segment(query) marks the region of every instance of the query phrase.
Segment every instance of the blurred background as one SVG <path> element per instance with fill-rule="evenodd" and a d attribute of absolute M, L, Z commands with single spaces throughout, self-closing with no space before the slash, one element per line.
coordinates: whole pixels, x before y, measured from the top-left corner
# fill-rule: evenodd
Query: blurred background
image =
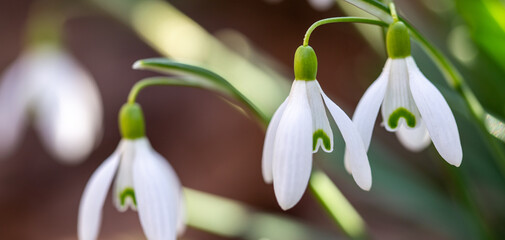
<path fill-rule="evenodd" d="M 130 69 L 137 59 L 164 56 L 206 67 L 224 76 L 268 114 L 272 113 L 286 95 L 293 77 L 292 66 L 294 52 L 301 43 L 307 27 L 321 18 L 359 14 L 364 13 L 342 0 L 338 0 L 327 7 L 312 7 L 307 0 L 287 1 L 233 0 L 113 1 L 65 1 L 64 8 L 57 4 L 54 8 L 65 12 L 67 19 L 61 29 L 61 44 L 93 77 L 99 90 L 103 105 L 103 134 L 96 148 L 86 160 L 79 164 L 68 165 L 53 161 L 33 127 L 28 126 L 16 150 L 0 160 L 0 239 L 76 239 L 78 205 L 85 185 L 93 171 L 114 151 L 120 139 L 117 123 L 117 114 L 134 83 L 155 73 Z M 460 168 L 450 167 L 432 146 L 420 153 L 412 153 L 402 147 L 394 135 L 386 132 L 377 121 L 369 153 L 374 183 L 370 193 L 360 190 L 343 168 L 343 143 L 337 132 L 335 152 L 314 154 L 315 165 L 324 169 L 364 220 L 369 238 L 374 239 L 498 239 L 505 237 L 505 172 L 499 171 L 502 160 L 495 152 L 504 150 L 501 119 L 505 119 L 505 3 L 501 0 L 397 0 L 399 13 L 411 22 L 429 41 L 443 51 L 457 66 L 487 112 L 491 113 L 497 138 L 483 132 L 469 115 L 460 96 L 447 85 L 442 75 L 427 55 L 416 44 L 412 50 L 418 66 L 440 89 L 448 101 L 456 117 L 462 141 L 464 158 Z M 143 90 L 137 99 L 144 109 L 148 136 L 154 148 L 165 157 L 176 170 L 184 186 L 230 199 L 254 213 L 261 212 L 295 222 L 298 230 L 310 232 L 310 239 L 347 239 L 308 190 L 300 204 L 285 213 L 278 207 L 272 186 L 264 183 L 261 176 L 261 158 L 265 127 L 252 118 L 242 114 L 215 94 L 204 90 L 178 87 L 156 87 Z M 319 63 L 318 79 L 327 94 L 351 116 L 356 105 L 365 90 L 381 71 L 386 60 L 381 31 L 375 27 L 357 27 L 351 24 L 335 24 L 318 28 L 312 35 L 310 44 L 317 52 Z M 27 47 L 27 27 L 36 9 L 36 0 L 0 1 L 0 71 L 5 71 Z M 104 205 L 100 239 L 145 239 L 137 215 L 131 211 L 120 213 L 114 208 L 110 194 Z M 264 230 L 261 235 L 248 232 L 249 225 L 242 227 L 243 231 L 214 233 L 201 227 L 189 228 L 181 239 L 292 239 L 274 235 L 276 231 L 289 231 L 291 226 L 264 220 L 255 222 L 255 228 Z M 226 224 L 231 217 L 224 213 L 210 217 L 209 222 Z"/>

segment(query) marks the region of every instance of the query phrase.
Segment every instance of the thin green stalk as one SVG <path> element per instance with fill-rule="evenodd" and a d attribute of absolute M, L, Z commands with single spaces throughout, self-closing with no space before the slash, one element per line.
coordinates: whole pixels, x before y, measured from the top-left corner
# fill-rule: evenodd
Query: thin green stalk
<path fill-rule="evenodd" d="M 359 23 L 370 24 L 379 26 L 386 27 L 389 25 L 383 21 L 371 19 L 358 17 L 335 17 L 333 18 L 329 18 L 320 20 L 312 24 L 306 32 L 305 36 L 304 37 L 303 44 L 304 46 L 308 46 L 310 36 L 313 31 L 318 27 L 322 25 L 333 23 L 345 23 L 343 22 L 352 23 Z"/>

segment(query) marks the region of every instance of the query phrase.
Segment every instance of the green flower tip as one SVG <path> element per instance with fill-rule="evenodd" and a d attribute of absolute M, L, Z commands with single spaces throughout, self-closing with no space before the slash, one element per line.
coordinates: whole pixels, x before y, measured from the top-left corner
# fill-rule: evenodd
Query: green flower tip
<path fill-rule="evenodd" d="M 120 205 L 125 207 L 126 199 L 129 198 L 133 201 L 133 203 L 136 207 L 137 205 L 135 193 L 133 188 L 125 188 L 120 194 L 119 196 L 120 200 Z"/>
<path fill-rule="evenodd" d="M 135 139 L 140 138 L 145 136 L 145 127 L 143 113 L 141 108 L 139 104 L 135 103 L 127 103 L 122 106 L 119 115 L 119 124 L 121 133 L 123 138 L 128 139 Z"/>
<path fill-rule="evenodd" d="M 294 71 L 296 80 L 300 80 L 311 81 L 316 79 L 317 71 L 317 58 L 315 52 L 312 47 L 308 46 L 299 46 L 295 53 L 294 62 Z"/>
<path fill-rule="evenodd" d="M 388 122 L 388 126 L 392 129 L 396 129 L 398 127 L 398 123 L 400 119 L 400 118 L 404 118 L 406 122 L 408 127 L 413 128 L 416 126 L 416 118 L 414 114 L 413 114 L 408 110 L 405 108 L 401 107 L 397 109 L 389 116 Z"/>
<path fill-rule="evenodd" d="M 400 21 L 396 21 L 390 25 L 387 34 L 386 45 L 387 43 L 387 50 L 389 57 L 393 59 L 400 58 L 404 58 L 410 56 L 411 54 L 410 36 L 409 35 L 408 30 L 404 23 Z"/>

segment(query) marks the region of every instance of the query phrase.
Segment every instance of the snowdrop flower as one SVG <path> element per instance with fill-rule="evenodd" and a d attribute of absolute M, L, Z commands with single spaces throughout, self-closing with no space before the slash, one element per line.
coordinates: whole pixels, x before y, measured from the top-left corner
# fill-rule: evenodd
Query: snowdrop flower
<path fill-rule="evenodd" d="M 113 192 L 113 202 L 118 211 L 125 212 L 129 207 L 133 210 L 138 210 L 140 221 L 147 239 L 152 240 L 161 240 L 176 239 L 177 234 L 184 232 L 184 220 L 182 188 L 177 176 L 173 169 L 165 159 L 152 148 L 144 133 L 144 123 L 142 111 L 138 104 L 125 104 L 120 113 L 120 126 L 123 138 L 114 153 L 104 161 L 101 165 L 93 174 L 88 182 L 81 199 L 78 222 L 78 236 L 80 240 L 92 240 L 97 238 L 101 222 L 101 212 L 108 191 L 114 177 L 115 181 Z"/>
<path fill-rule="evenodd" d="M 4 156 L 12 152 L 16 147 L 28 122 L 32 120 L 45 146 L 53 156 L 68 163 L 75 163 L 86 158 L 93 149 L 100 136 L 102 125 L 102 111 L 100 95 L 95 83 L 89 74 L 68 54 L 60 48 L 47 44 L 33 46 L 22 54 L 5 72 L 0 83 L 0 135 L 0 155 Z"/>
<path fill-rule="evenodd" d="M 333 152 L 333 133 L 326 112 L 326 108 L 330 112 L 346 143 L 346 147 L 351 157 L 351 173 L 357 184 L 364 190 L 369 190 L 371 186 L 371 171 L 363 142 L 356 128 L 345 112 L 326 96 L 316 79 L 317 67 L 317 60 L 314 50 L 309 46 L 300 46 L 296 51 L 294 64 L 295 78 L 289 95 L 274 114 L 267 129 L 263 151 L 262 168 L 263 177 L 266 183 L 273 183 L 276 197 L 281 208 L 286 210 L 294 206 L 301 198 L 307 186 L 310 177 L 312 165 L 312 153 L 316 153 L 320 147 L 326 152 Z"/>
<path fill-rule="evenodd" d="M 402 22 L 397 21 L 390 26 L 387 35 L 387 49 L 389 57 L 382 72 L 378 78 L 367 90 L 358 104 L 353 119 L 364 141 L 364 145 L 368 150 L 375 121 L 380 107 L 382 106 L 382 111 L 383 124 L 387 131 L 395 132 L 400 142 L 408 149 L 414 151 L 420 151 L 426 148 L 432 140 L 440 155 L 449 163 L 458 167 L 462 160 L 462 149 L 455 119 L 447 103 L 442 95 L 437 89 L 420 71 L 410 53 L 410 40 L 407 28 Z M 346 164 L 350 161 L 346 155 Z"/>

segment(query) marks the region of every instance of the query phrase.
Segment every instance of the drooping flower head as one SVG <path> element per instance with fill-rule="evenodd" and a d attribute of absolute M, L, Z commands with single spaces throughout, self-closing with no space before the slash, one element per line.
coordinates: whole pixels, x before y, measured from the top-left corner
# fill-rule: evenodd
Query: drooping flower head
<path fill-rule="evenodd" d="M 295 53 L 294 67 L 295 77 L 290 93 L 286 100 L 282 103 L 273 116 L 267 129 L 263 151 L 262 167 L 265 183 L 273 183 L 277 200 L 282 209 L 286 210 L 294 206 L 301 198 L 307 186 L 310 177 L 312 166 L 312 154 L 316 152 L 321 148 L 326 152 L 333 152 L 333 133 L 325 110 L 328 109 L 340 131 L 346 143 L 346 148 L 351 156 L 351 172 L 357 184 L 363 189 L 368 190 L 371 186 L 371 172 L 363 142 L 355 126 L 342 109 L 341 109 L 325 95 L 316 79 L 317 67 L 317 59 L 314 50 L 309 46 L 300 46 Z"/>
<path fill-rule="evenodd" d="M 88 72 L 69 54 L 60 47 L 53 44 L 37 44 L 29 48 L 5 71 L 0 84 L 0 135 L 0 155 L 4 156 L 12 152 L 17 146 L 23 134 L 27 124 L 32 121 L 41 138 L 44 145 L 55 158 L 66 163 L 76 163 L 86 158 L 95 147 L 97 140 L 101 137 L 102 121 L 102 114 L 101 99 L 96 84 Z"/>
<path fill-rule="evenodd" d="M 434 145 L 442 157 L 449 163 L 456 166 L 460 166 L 462 159 L 462 150 L 456 122 L 449 106 L 440 92 L 420 71 L 411 55 L 410 39 L 407 27 L 399 20 L 390 25 L 387 34 L 387 50 L 389 57 L 382 72 L 378 78 L 367 90 L 359 102 L 353 117 L 353 121 L 357 126 L 366 147 L 368 150 L 374 125 L 380 107 L 382 106 L 382 112 L 383 124 L 387 131 L 395 132 L 400 142 L 408 149 L 412 151 L 420 151 L 426 148 L 432 140 Z M 346 155 L 346 162 L 349 160 Z"/>
<path fill-rule="evenodd" d="M 118 211 L 124 212 L 129 208 L 138 211 L 141 224 L 147 239 L 160 240 L 171 239 L 175 240 L 178 234 L 182 233 L 184 229 L 184 205 L 181 185 L 175 172 L 168 162 L 152 148 L 148 140 L 145 136 L 144 120 L 141 108 L 138 104 L 125 104 L 120 112 L 120 127 L 123 138 L 112 155 L 104 161 L 91 177 L 85 189 L 80 203 L 78 225 L 78 236 L 80 240 L 92 240 L 97 238 L 101 222 L 101 215 L 103 204 L 110 186 L 115 176 L 113 195 L 113 201 Z"/>

